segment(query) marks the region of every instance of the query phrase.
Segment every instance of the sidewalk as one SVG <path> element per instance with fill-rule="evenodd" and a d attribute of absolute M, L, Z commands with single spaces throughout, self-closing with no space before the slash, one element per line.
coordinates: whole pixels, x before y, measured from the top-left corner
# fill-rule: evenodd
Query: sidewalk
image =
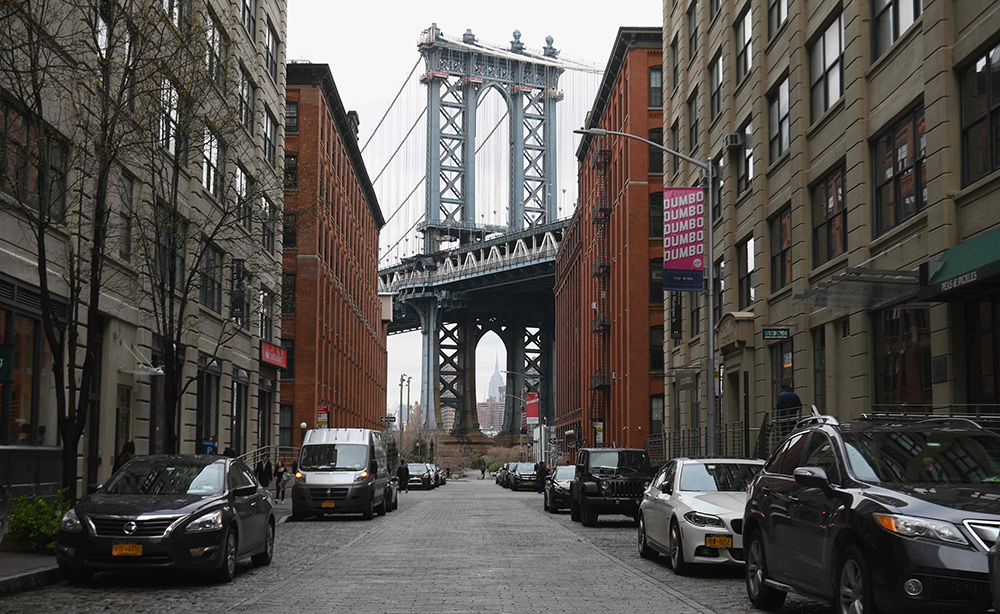
<path fill-rule="evenodd" d="M 0 597 L 28 590 L 58 581 L 63 577 L 57 566 L 55 556 L 49 555 L 9 552 L 0 552 Z"/>

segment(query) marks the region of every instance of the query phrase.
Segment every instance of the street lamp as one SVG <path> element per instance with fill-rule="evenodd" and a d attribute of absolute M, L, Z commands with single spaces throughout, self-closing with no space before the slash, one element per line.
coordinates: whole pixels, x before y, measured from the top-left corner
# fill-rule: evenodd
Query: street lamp
<path fill-rule="evenodd" d="M 701 161 L 634 134 L 597 128 L 581 128 L 573 133 L 595 136 L 619 136 L 640 141 L 690 163 L 705 172 L 708 186 L 705 214 L 705 226 L 707 230 L 707 244 L 706 248 L 707 262 L 706 287 L 708 315 L 706 354 L 706 406 L 708 413 L 706 422 L 707 436 L 707 451 L 709 456 L 715 456 L 716 411 L 714 400 L 714 368 L 715 334 L 713 322 L 714 314 L 714 301 L 713 286 L 714 246 L 712 220 L 714 174 L 711 159 L 706 162 Z"/>

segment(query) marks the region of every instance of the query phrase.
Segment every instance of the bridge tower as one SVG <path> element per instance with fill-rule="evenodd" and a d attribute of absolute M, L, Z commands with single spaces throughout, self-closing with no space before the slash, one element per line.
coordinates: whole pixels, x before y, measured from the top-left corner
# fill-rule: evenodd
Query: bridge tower
<path fill-rule="evenodd" d="M 541 55 L 527 50 L 516 30 L 508 49 L 480 43 L 470 29 L 459 39 L 449 38 L 434 24 L 421 34 L 418 47 L 426 66 L 421 79 L 427 89 L 426 213 L 418 228 L 423 234 L 423 252 L 417 259 L 440 253 L 451 245 L 467 246 L 483 241 L 489 236 L 516 233 L 551 224 L 557 220 L 556 156 L 556 105 L 563 97 L 557 86 L 564 68 L 549 36 Z M 490 329 L 502 338 L 508 351 L 504 430 L 507 435 L 519 432 L 521 407 L 528 392 L 539 392 L 542 417 L 554 424 L 553 324 L 512 313 L 484 316 L 483 310 L 466 310 L 449 303 L 449 292 L 430 291 L 405 301 L 419 315 L 422 338 L 422 367 L 421 408 L 434 408 L 423 413 L 422 426 L 430 429 L 443 427 L 442 406 L 456 409 L 452 433 L 459 436 L 478 431 L 475 352 L 479 339 Z M 476 110 L 480 99 L 491 89 L 497 90 L 507 103 L 510 153 L 508 218 L 505 227 L 476 224 Z"/>

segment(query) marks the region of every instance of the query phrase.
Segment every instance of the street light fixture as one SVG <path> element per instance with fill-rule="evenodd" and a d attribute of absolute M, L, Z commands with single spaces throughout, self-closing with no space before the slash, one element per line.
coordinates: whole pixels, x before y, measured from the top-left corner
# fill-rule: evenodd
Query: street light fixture
<path fill-rule="evenodd" d="M 628 133 L 597 128 L 584 128 L 573 131 L 574 133 L 595 136 L 619 136 L 640 141 L 680 159 L 689 162 L 706 173 L 707 195 L 705 214 L 705 226 L 707 230 L 707 241 L 706 252 L 707 258 L 706 275 L 707 313 L 708 322 L 706 344 L 706 375 L 705 406 L 708 412 L 706 423 L 708 456 L 714 456 L 716 451 L 715 439 L 716 423 L 716 410 L 714 400 L 715 381 L 714 374 L 715 333 L 713 324 L 714 312 L 713 278 L 714 274 L 714 245 L 711 213 L 714 205 L 713 200 L 714 170 L 710 159 L 706 162 L 698 160 L 640 136 Z"/>

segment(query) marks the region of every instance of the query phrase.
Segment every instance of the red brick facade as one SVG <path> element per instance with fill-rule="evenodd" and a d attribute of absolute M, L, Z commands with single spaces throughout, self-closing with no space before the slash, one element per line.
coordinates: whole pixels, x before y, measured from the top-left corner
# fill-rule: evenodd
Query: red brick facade
<path fill-rule="evenodd" d="M 584 138 L 576 154 L 580 162 L 578 206 L 557 257 L 555 294 L 557 375 L 556 429 L 564 451 L 595 445 L 594 375 L 602 370 L 598 356 L 598 324 L 606 323 L 606 372 L 610 382 L 603 423 L 603 445 L 643 447 L 652 427 L 662 430 L 664 382 L 662 344 L 664 318 L 662 281 L 662 219 L 651 214 L 651 203 L 662 211 L 662 175 L 658 166 L 660 153 L 656 152 L 651 164 L 649 147 L 639 141 L 618 137 Z M 660 28 L 621 28 L 587 127 L 618 131 L 649 138 L 662 128 L 661 106 L 650 86 L 650 73 L 661 68 Z M 598 283 L 594 272 L 600 250 L 594 221 L 599 179 L 593 163 L 599 148 L 610 150 L 606 182 L 610 212 L 605 223 L 605 254 L 610 268 L 605 278 L 606 296 L 603 323 L 597 323 Z M 659 275 L 651 275 L 658 266 Z"/>
<path fill-rule="evenodd" d="M 288 64 L 287 103 L 297 103 L 297 131 L 286 121 L 285 155 L 297 157 L 294 162 L 286 158 L 285 220 L 286 230 L 283 254 L 284 282 L 282 332 L 284 344 L 294 343 L 294 379 L 281 385 L 282 420 L 286 420 L 291 406 L 293 436 L 291 445 L 301 445 L 300 422 L 316 428 L 319 407 L 329 407 L 329 426 L 383 429 L 387 381 L 387 333 L 377 292 L 378 233 L 384 222 L 357 144 L 355 117 L 345 111 L 327 64 Z M 293 302 L 293 313 L 287 313 Z"/>

